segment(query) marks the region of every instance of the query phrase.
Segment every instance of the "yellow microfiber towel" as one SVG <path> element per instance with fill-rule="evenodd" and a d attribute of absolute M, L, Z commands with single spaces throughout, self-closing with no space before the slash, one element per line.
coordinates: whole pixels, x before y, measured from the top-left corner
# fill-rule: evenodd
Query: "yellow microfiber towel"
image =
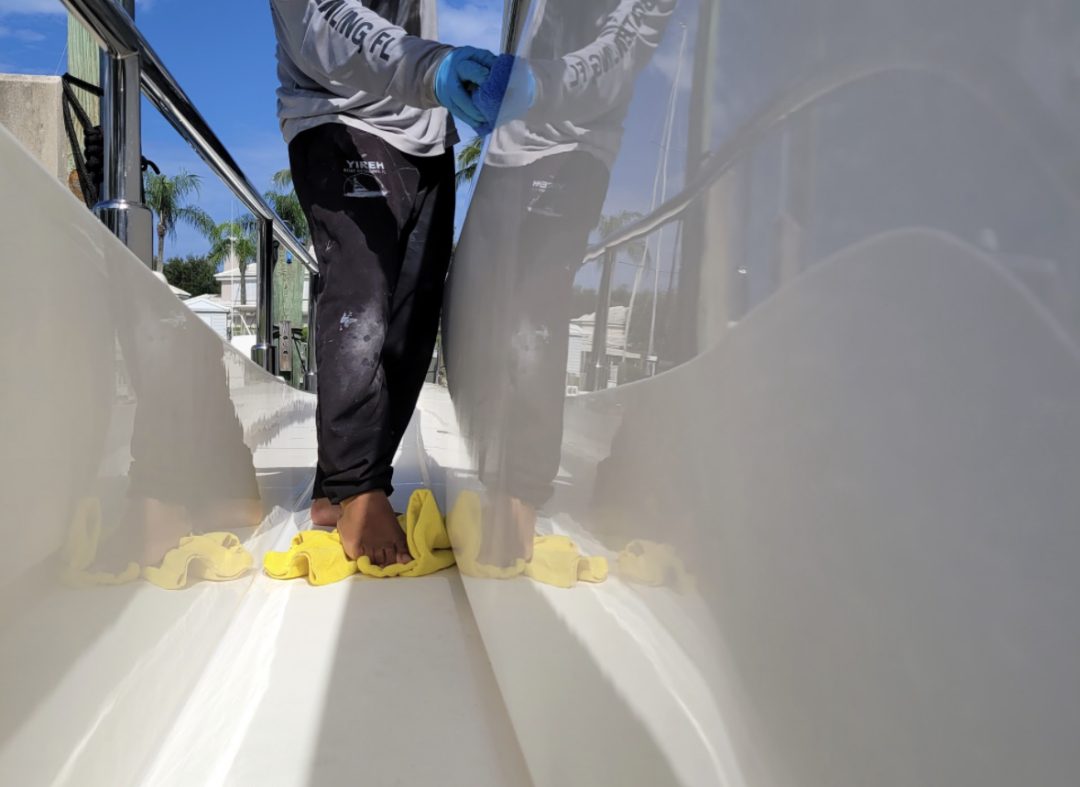
<path fill-rule="evenodd" d="M 276 579 L 290 579 L 305 577 L 311 585 L 327 585 L 347 578 L 357 572 L 357 562 L 347 559 L 337 531 L 307 530 L 294 535 L 290 549 L 285 552 L 267 552 L 264 557 L 263 566 L 266 573 Z"/>
<path fill-rule="evenodd" d="M 119 585 L 135 581 L 142 575 L 151 583 L 166 589 L 180 589 L 186 587 L 193 578 L 220 581 L 234 579 L 244 574 L 252 565 L 252 557 L 240 544 L 239 539 L 234 534 L 223 532 L 189 536 L 181 539 L 178 546 L 167 553 L 160 566 L 141 569 L 137 562 L 130 562 L 122 572 L 92 571 L 88 569 L 97 557 L 102 531 L 100 502 L 95 498 L 85 498 L 77 507 L 63 552 L 65 565 L 63 579 L 69 584 L 77 586 L 104 585 Z"/>
<path fill-rule="evenodd" d="M 477 559 L 481 549 L 482 533 L 481 521 L 482 513 L 482 505 L 479 497 L 476 493 L 467 490 L 459 494 L 448 516 L 448 530 L 456 551 L 458 565 L 460 570 L 467 575 L 482 578 L 507 579 L 524 573 L 526 564 L 524 560 L 519 557 L 512 566 L 502 567 L 482 563 Z"/>
<path fill-rule="evenodd" d="M 504 579 L 523 574 L 537 582 L 563 588 L 572 588 L 578 581 L 603 582 L 609 573 L 606 558 L 582 556 L 578 547 L 569 537 L 561 535 L 536 536 L 533 545 L 533 559 L 528 562 L 518 557 L 512 566 L 500 567 L 481 563 L 478 559 L 481 547 L 481 527 L 482 505 L 479 497 L 470 490 L 460 494 L 449 515 L 449 532 L 457 551 L 459 567 L 463 573 L 475 577 Z"/>
<path fill-rule="evenodd" d="M 430 574 L 453 565 L 454 557 L 444 519 L 430 490 L 422 489 L 412 493 L 405 513 L 399 516 L 399 523 L 405 531 L 412 561 L 406 564 L 393 564 L 383 567 L 375 566 L 366 555 L 353 562 L 346 556 L 337 531 L 304 531 L 296 535 L 288 552 L 268 552 L 264 558 L 264 569 L 269 576 L 279 579 L 306 577 L 312 585 L 323 585 L 342 580 L 358 572 L 371 577 L 415 577 Z"/>
<path fill-rule="evenodd" d="M 578 581 L 601 582 L 606 579 L 608 572 L 607 560 L 601 556 L 590 557 L 582 556 L 578 547 L 569 537 L 561 535 L 544 535 L 535 537 L 533 559 L 526 564 L 525 574 L 536 581 L 562 588 L 572 588 Z"/>
<path fill-rule="evenodd" d="M 629 542 L 617 557 L 617 568 L 619 576 L 628 581 L 649 586 L 671 585 L 682 592 L 693 588 L 693 578 L 687 571 L 683 562 L 677 555 L 673 546 L 640 539 Z"/>
<path fill-rule="evenodd" d="M 394 563 L 382 568 L 371 563 L 369 557 L 363 556 L 356 561 L 357 568 L 362 574 L 373 577 L 392 577 L 396 576 L 415 577 L 433 573 L 453 565 L 455 560 L 445 522 L 432 492 L 426 489 L 418 489 L 411 494 L 405 514 L 399 515 L 399 522 L 405 531 L 412 562 L 405 564 Z"/>
<path fill-rule="evenodd" d="M 167 553 L 158 567 L 147 566 L 143 570 L 143 576 L 154 585 L 166 589 L 178 589 L 186 587 L 190 579 L 199 579 L 215 581 L 225 581 L 239 578 L 251 568 L 254 559 L 233 533 L 217 532 L 181 538 L 178 546 Z"/>
<path fill-rule="evenodd" d="M 63 551 L 64 568 L 62 578 L 68 584 L 76 586 L 103 585 L 118 585 L 134 581 L 139 577 L 140 571 L 138 564 L 131 561 L 123 571 L 116 573 L 88 570 L 96 557 L 101 536 L 102 520 L 100 501 L 96 498 L 84 498 L 78 504 L 72 518 L 72 522 Z"/>

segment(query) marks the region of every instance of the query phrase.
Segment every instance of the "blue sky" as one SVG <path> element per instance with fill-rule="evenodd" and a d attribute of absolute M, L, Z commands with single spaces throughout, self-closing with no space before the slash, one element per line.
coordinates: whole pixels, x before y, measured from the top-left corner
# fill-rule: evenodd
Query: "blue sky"
<path fill-rule="evenodd" d="M 273 33 L 268 3 L 197 0 L 138 0 L 136 16 L 139 27 L 258 189 L 269 188 L 271 174 L 287 166 L 287 153 L 276 122 L 274 92 L 276 85 Z M 60 0 L 0 0 L 0 73 L 60 74 L 66 70 L 66 13 Z M 167 175 L 185 169 L 203 176 L 200 204 L 220 221 L 243 211 L 234 198 L 154 109 L 143 102 L 143 154 L 155 161 Z M 468 44 L 498 49 L 503 0 L 441 0 L 439 4 L 440 39 L 453 44 Z M 175 240 L 166 242 L 166 256 L 203 252 L 206 244 L 195 232 L 180 229 Z"/>
<path fill-rule="evenodd" d="M 274 38 L 267 0 L 252 2 L 193 0 L 137 0 L 137 21 L 145 35 L 259 190 L 270 188 L 271 174 L 287 166 L 287 153 L 276 124 L 274 91 L 276 87 Z M 691 48 L 683 55 L 685 65 L 692 51 L 696 2 L 681 2 L 662 45 L 641 76 L 627 117 L 625 139 L 613 172 L 604 212 L 609 214 L 624 210 L 648 211 L 654 177 L 662 156 L 659 143 L 666 105 L 673 88 L 683 31 L 688 29 Z M 58 74 L 66 69 L 66 14 L 60 0 L 0 0 L 0 72 Z M 243 213 L 237 201 L 153 108 L 144 102 L 143 121 L 144 153 L 170 175 L 183 169 L 200 175 L 204 183 L 199 204 L 220 222 Z M 503 0 L 439 0 L 440 39 L 450 44 L 469 44 L 498 50 Z M 685 123 L 690 67 L 681 69 L 674 136 L 670 152 L 669 195 L 678 190 L 683 178 Z M 207 243 L 195 231 L 180 227 L 175 238 L 167 241 L 166 256 L 204 253 Z M 462 189 L 458 196 L 458 224 L 463 220 L 469 192 Z M 619 269 L 615 284 L 624 284 L 633 279 L 633 269 Z M 587 269 L 581 276 L 591 282 L 596 272 Z M 668 245 L 675 233 L 668 233 Z"/>

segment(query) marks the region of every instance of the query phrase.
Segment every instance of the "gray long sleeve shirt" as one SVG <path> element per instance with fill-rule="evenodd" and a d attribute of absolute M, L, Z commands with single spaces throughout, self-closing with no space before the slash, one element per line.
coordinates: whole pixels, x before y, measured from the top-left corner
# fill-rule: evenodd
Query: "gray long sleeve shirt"
<path fill-rule="evenodd" d="M 439 155 L 458 140 L 448 112 L 438 104 L 434 94 L 434 72 L 450 48 L 428 38 L 436 36 L 436 0 L 270 0 L 277 41 L 279 88 L 277 92 L 278 117 L 287 143 L 302 131 L 326 123 L 342 123 L 376 135 L 403 152 L 422 156 Z"/>
<path fill-rule="evenodd" d="M 522 166 L 550 155 L 577 150 L 589 152 L 611 167 L 621 144 L 624 122 L 639 74 L 659 46 L 678 0 L 538 0 L 538 9 L 533 18 L 534 30 L 525 30 L 521 53 L 528 58 L 537 82 L 537 101 L 525 117 L 500 126 L 493 134 L 485 164 L 498 167 Z"/>

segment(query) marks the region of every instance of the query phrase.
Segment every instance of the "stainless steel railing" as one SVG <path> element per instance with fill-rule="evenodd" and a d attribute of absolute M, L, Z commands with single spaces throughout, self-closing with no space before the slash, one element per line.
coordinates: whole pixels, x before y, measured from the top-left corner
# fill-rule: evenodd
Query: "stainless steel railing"
<path fill-rule="evenodd" d="M 141 150 L 139 108 L 140 90 L 221 179 L 256 219 L 257 253 L 256 340 L 252 353 L 253 360 L 272 373 L 276 372 L 272 318 L 273 270 L 276 259 L 276 242 L 281 244 L 312 274 L 309 289 L 309 331 L 306 388 L 314 390 L 315 370 L 313 329 L 318 268 L 313 258 L 247 179 L 240 167 L 135 25 L 133 0 L 60 0 L 99 42 L 104 51 L 102 121 L 105 145 L 103 194 L 94 211 L 136 254 L 149 263 L 151 223 L 148 210 L 140 198 L 140 170 Z"/>
<path fill-rule="evenodd" d="M 907 64 L 888 63 L 857 67 L 813 81 L 782 96 L 755 115 L 724 143 L 705 157 L 694 176 L 690 178 L 682 190 L 639 219 L 611 233 L 589 248 L 583 258 L 583 263 L 602 259 L 601 276 L 591 352 L 592 360 L 586 374 L 585 388 L 589 391 L 604 387 L 606 379 L 607 310 L 617 249 L 629 243 L 641 239 L 665 225 L 680 220 L 697 199 L 711 187 L 739 161 L 767 132 L 798 112 L 840 89 L 872 75 L 912 67 Z"/>
<path fill-rule="evenodd" d="M 589 248 L 583 258 L 583 263 L 602 260 L 601 282 L 598 296 L 597 321 L 593 336 L 592 355 L 594 362 L 590 367 L 585 388 L 592 390 L 603 386 L 603 349 L 606 345 L 607 323 L 599 317 L 607 311 L 600 305 L 608 302 L 616 253 L 620 247 L 644 237 L 665 225 L 682 219 L 699 198 L 736 165 L 771 130 L 781 125 L 794 115 L 807 109 L 843 89 L 875 76 L 901 73 L 930 75 L 955 86 L 990 109 L 1013 134 L 1018 144 L 1034 153 L 1033 161 L 1059 188 L 1064 198 L 1080 206 L 1080 168 L 1065 172 L 1050 158 L 1041 155 L 1037 145 L 1025 134 L 1021 113 L 1006 111 L 996 105 L 983 77 L 970 68 L 962 69 L 932 61 L 887 60 L 848 66 L 811 79 L 778 97 L 755 114 L 701 161 L 694 176 L 689 178 L 683 189 L 647 214 L 603 238 Z"/>

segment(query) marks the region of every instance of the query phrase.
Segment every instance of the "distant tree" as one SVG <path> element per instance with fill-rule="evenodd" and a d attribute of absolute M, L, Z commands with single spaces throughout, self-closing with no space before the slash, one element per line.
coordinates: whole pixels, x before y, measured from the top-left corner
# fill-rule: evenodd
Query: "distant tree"
<path fill-rule="evenodd" d="M 215 225 L 210 232 L 211 248 L 207 258 L 215 266 L 222 264 L 230 257 L 234 257 L 239 267 L 240 275 L 240 303 L 245 306 L 247 302 L 246 273 L 247 265 L 256 259 L 258 246 L 255 230 L 255 222 L 249 215 L 238 220 L 228 221 Z"/>
<path fill-rule="evenodd" d="M 196 206 L 189 204 L 190 198 L 199 194 L 200 181 L 199 176 L 182 171 L 176 176 L 161 175 L 149 171 L 145 174 L 144 183 L 145 201 L 154 213 L 157 223 L 157 251 L 154 268 L 162 271 L 164 263 L 164 245 L 166 236 L 175 237 L 176 227 L 182 223 L 193 227 L 208 237 L 214 225 L 209 215 Z"/>
<path fill-rule="evenodd" d="M 477 137 L 462 147 L 457 156 L 456 186 L 460 187 L 470 182 L 474 179 L 477 172 L 482 150 L 483 142 L 482 137 Z"/>
<path fill-rule="evenodd" d="M 606 214 L 602 215 L 596 228 L 596 230 L 601 240 L 605 239 L 609 236 L 642 218 L 642 214 L 640 212 L 628 210 L 623 210 L 613 214 Z M 633 242 L 629 244 L 633 249 L 636 242 Z"/>
<path fill-rule="evenodd" d="M 284 169 L 275 173 L 272 178 L 274 188 L 266 192 L 264 196 L 276 213 L 302 243 L 308 244 L 310 240 L 310 235 L 306 217 L 293 187 L 292 177 L 290 169 Z"/>
<path fill-rule="evenodd" d="M 220 283 L 215 280 L 216 265 L 204 257 L 196 256 L 188 256 L 184 258 L 172 258 L 165 264 L 163 271 L 167 281 L 172 285 L 188 292 L 192 297 L 204 294 L 216 295 L 220 293 Z"/>

